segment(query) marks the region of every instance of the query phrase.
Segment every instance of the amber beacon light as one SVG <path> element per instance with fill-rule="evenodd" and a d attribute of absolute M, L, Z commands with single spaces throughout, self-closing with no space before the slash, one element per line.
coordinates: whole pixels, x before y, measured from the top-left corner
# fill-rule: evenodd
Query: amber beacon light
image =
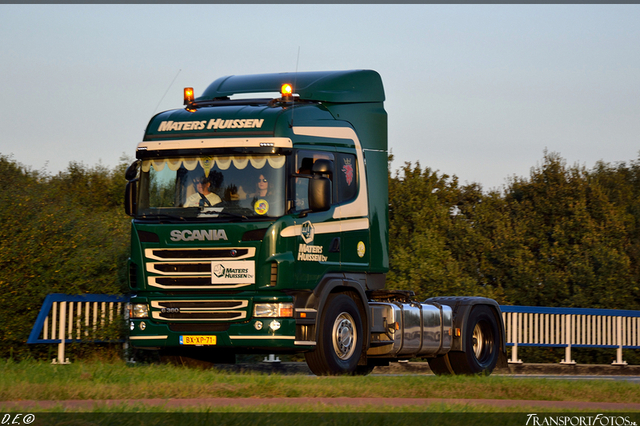
<path fill-rule="evenodd" d="M 189 87 L 185 88 L 184 89 L 184 105 L 188 105 L 190 103 L 194 101 L 194 92 L 193 88 Z"/>
<path fill-rule="evenodd" d="M 293 94 L 293 88 L 291 84 L 286 83 L 281 86 L 281 93 L 283 97 L 284 98 L 291 97 Z"/>

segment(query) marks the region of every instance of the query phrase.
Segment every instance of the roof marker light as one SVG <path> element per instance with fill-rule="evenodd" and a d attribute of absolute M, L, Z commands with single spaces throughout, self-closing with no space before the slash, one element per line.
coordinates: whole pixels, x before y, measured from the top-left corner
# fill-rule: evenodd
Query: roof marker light
<path fill-rule="evenodd" d="M 192 87 L 186 87 L 188 88 L 184 88 L 184 105 L 188 105 L 190 103 L 194 101 L 194 91 Z"/>

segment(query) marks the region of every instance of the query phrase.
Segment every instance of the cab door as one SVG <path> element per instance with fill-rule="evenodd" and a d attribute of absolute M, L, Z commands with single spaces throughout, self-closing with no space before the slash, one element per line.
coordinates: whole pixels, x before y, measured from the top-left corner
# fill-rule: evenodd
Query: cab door
<path fill-rule="evenodd" d="M 303 150 L 297 152 L 297 165 L 296 174 L 301 177 L 294 178 L 295 211 L 302 212 L 295 218 L 296 240 L 294 251 L 296 278 L 296 284 L 304 288 L 314 288 L 322 277 L 328 273 L 340 271 L 341 239 L 341 221 L 335 217 L 335 206 L 333 202 L 333 182 L 335 167 L 326 176 L 332 181 L 332 205 L 327 211 L 310 212 L 308 196 L 309 181 L 312 177 L 311 171 L 315 162 L 320 159 L 335 162 L 335 157 L 332 152 Z"/>

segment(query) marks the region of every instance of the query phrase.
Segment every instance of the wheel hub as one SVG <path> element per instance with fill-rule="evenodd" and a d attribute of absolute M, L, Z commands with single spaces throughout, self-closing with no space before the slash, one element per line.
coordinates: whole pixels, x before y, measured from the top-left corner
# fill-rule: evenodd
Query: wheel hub
<path fill-rule="evenodd" d="M 353 354 L 355 350 L 355 345 L 357 337 L 354 326 L 354 321 L 350 314 L 343 312 L 336 319 L 334 323 L 332 335 L 333 337 L 333 347 L 336 354 L 339 358 L 344 360 L 350 358 Z"/>
<path fill-rule="evenodd" d="M 484 349 L 484 338 L 482 328 L 479 323 L 474 327 L 473 334 L 473 350 L 475 354 L 476 358 L 481 359 Z"/>

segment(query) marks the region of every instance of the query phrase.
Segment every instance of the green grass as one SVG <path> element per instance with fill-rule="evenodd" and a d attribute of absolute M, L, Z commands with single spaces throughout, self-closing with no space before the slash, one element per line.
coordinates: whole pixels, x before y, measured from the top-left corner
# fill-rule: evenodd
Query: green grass
<path fill-rule="evenodd" d="M 298 375 L 270 375 L 251 373 L 234 373 L 157 364 L 128 365 L 123 362 L 76 362 L 69 365 L 52 365 L 48 363 L 32 361 L 15 362 L 0 360 L 0 401 L 39 400 L 145 399 L 150 398 L 171 399 L 190 398 L 256 398 L 345 397 L 498 399 L 640 403 L 640 385 L 626 381 L 522 379 L 496 376 L 482 377 L 439 377 L 428 375 L 411 376 L 321 377 Z M 248 408 L 236 406 L 215 409 L 224 412 L 271 411 L 293 412 L 325 410 L 338 411 L 398 411 L 402 412 L 421 411 L 492 411 L 491 407 L 475 408 L 466 405 L 446 404 L 423 407 L 321 406 L 311 403 L 299 407 L 287 405 Z M 164 409 L 156 407 L 141 407 L 134 410 L 153 411 Z M 189 411 L 193 409 L 172 409 L 169 411 Z M 132 408 L 116 407 L 117 412 Z M 501 408 L 494 411 L 519 411 Z"/>
<path fill-rule="evenodd" d="M 411 414 L 416 413 L 515 413 L 532 412 L 531 408 L 513 407 L 498 407 L 487 405 L 478 405 L 437 403 L 436 404 L 409 406 L 379 405 L 340 405 L 306 404 L 297 405 L 287 404 L 266 404 L 249 407 L 236 405 L 208 407 L 195 406 L 175 407 L 169 407 L 161 405 L 125 404 L 108 405 L 98 404 L 85 408 L 75 408 L 71 410 L 61 404 L 52 408 L 40 409 L 3 410 L 3 412 L 89 413 L 209 413 L 232 414 L 263 413 L 397 413 Z M 536 407 L 534 411 L 538 413 L 550 412 L 557 413 L 593 413 L 595 410 L 584 410 Z M 620 410 L 607 410 L 597 409 L 597 413 L 620 413 Z"/>

